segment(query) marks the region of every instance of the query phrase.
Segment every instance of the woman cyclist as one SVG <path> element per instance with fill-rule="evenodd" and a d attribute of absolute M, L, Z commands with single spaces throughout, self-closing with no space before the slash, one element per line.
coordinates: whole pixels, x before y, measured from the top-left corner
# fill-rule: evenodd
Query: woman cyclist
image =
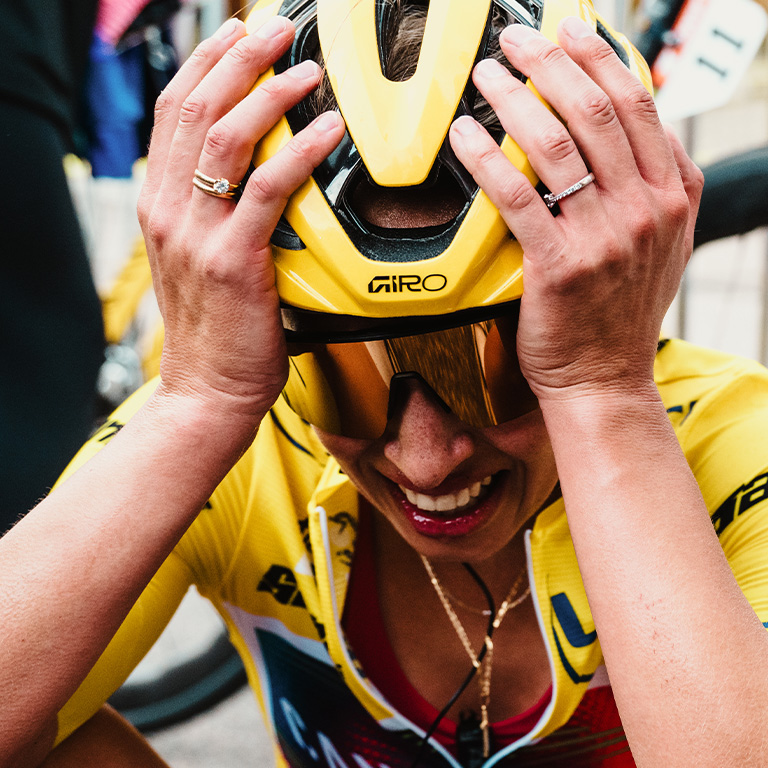
<path fill-rule="evenodd" d="M 79 456 L 65 481 L 1 542 L 2 612 L 0 751 L 2 766 L 88 763 L 161 765 L 102 704 L 151 644 L 191 582 L 221 610 L 274 735 L 278 766 L 339 766 L 648 765 L 744 766 L 768 764 L 763 722 L 768 703 L 768 513 L 765 498 L 768 464 L 766 373 L 757 365 L 659 338 L 660 326 L 690 254 L 702 176 L 658 121 L 632 47 L 596 18 L 589 2 L 432 1 L 428 9 L 346 0 L 259 4 L 248 25 L 232 20 L 194 53 L 159 99 L 146 181 L 139 208 L 166 330 L 161 377 L 121 407 Z M 321 59 L 334 100 L 306 99 L 321 82 Z"/>

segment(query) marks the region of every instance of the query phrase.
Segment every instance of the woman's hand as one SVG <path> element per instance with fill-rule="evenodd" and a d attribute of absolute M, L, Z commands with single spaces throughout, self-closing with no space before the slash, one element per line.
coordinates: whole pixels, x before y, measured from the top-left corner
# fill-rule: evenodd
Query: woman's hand
<path fill-rule="evenodd" d="M 662 319 L 676 292 L 692 247 L 692 236 L 703 178 L 677 140 L 661 127 L 650 95 L 609 46 L 582 21 L 571 17 L 562 23 L 559 33 L 562 49 L 520 23 L 509 27 L 500 35 L 502 49 L 514 67 L 527 74 L 543 97 L 561 115 L 564 125 L 542 105 L 532 92 L 496 62 L 481 62 L 474 71 L 474 81 L 497 113 L 505 129 L 526 152 L 535 171 L 553 193 L 560 193 L 593 171 L 596 181 L 560 202 L 560 215 L 554 215 L 523 175 L 513 167 L 489 135 L 470 118 L 460 118 L 451 129 L 454 150 L 498 208 L 524 249 L 524 287 L 518 336 L 518 353 L 522 369 L 539 400 L 630 389 L 652 383 L 652 366 Z"/>
<path fill-rule="evenodd" d="M 339 143 L 344 131 L 342 118 L 333 112 L 322 115 L 250 176 L 239 201 L 212 196 L 193 186 L 195 169 L 214 179 L 224 178 L 238 184 L 249 169 L 254 145 L 289 109 L 313 90 L 320 80 L 320 68 L 313 62 L 304 62 L 251 91 L 256 79 L 284 53 L 293 39 L 294 27 L 286 18 L 276 17 L 248 36 L 243 23 L 233 19 L 198 47 L 158 99 L 146 181 L 138 205 L 166 335 L 161 367 L 162 391 L 194 398 L 206 408 L 220 409 L 257 423 L 279 394 L 287 374 L 287 360 L 270 248 L 271 236 L 289 196 L 308 178 L 315 167 Z"/>

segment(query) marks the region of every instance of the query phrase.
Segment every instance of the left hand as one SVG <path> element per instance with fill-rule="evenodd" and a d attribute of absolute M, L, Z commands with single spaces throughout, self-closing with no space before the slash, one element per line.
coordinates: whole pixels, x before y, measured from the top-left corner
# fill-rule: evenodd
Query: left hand
<path fill-rule="evenodd" d="M 289 198 L 339 142 L 345 130 L 340 115 L 328 112 L 300 131 L 276 154 L 258 166 L 245 183 L 239 202 L 214 197 L 192 186 L 196 168 L 212 178 L 243 179 L 251 163 L 255 143 L 291 108 L 315 89 L 321 78 L 320 66 L 310 60 L 252 86 L 285 52 L 294 41 L 295 25 L 278 15 L 248 35 L 243 22 L 230 20 L 211 38 L 202 42 L 158 98 L 146 179 L 138 208 L 165 330 L 160 385 L 154 401 L 167 404 L 183 402 L 217 423 L 219 434 L 228 434 L 239 457 L 243 438 L 252 439 L 259 422 L 281 392 L 289 370 L 275 277 L 270 238 Z"/>
<path fill-rule="evenodd" d="M 559 27 L 560 48 L 536 31 L 515 23 L 500 35 L 501 48 L 515 68 L 527 74 L 563 122 L 550 112 L 527 87 L 496 62 L 482 62 L 474 69 L 474 82 L 497 113 L 504 128 L 526 152 L 537 174 L 554 194 L 564 190 L 593 171 L 595 182 L 560 202 L 560 213 L 556 218 L 527 179 L 507 159 L 487 132 L 470 118 L 459 118 L 451 129 L 451 143 L 457 155 L 498 209 L 524 249 L 524 290 L 517 341 L 520 366 L 539 400 L 646 387 L 653 383 L 652 367 L 662 320 L 676 292 L 689 256 L 703 178 L 678 141 L 661 126 L 649 93 L 606 43 L 580 19 L 568 18 Z"/>

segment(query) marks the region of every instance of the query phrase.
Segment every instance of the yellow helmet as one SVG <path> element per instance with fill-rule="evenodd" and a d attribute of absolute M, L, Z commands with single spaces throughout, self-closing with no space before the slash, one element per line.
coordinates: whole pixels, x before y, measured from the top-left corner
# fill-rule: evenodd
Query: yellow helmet
<path fill-rule="evenodd" d="M 291 48 L 259 82 L 309 57 L 320 62 L 348 130 L 341 144 L 292 197 L 272 240 L 284 325 L 290 339 L 324 341 L 376 338 L 458 325 L 498 314 L 501 306 L 522 295 L 522 250 L 497 210 L 457 160 L 446 138 L 451 123 L 459 114 L 475 114 L 479 101 L 470 77 L 474 64 L 486 56 L 502 28 L 512 22 L 532 26 L 554 41 L 559 20 L 572 14 L 586 20 L 609 42 L 626 64 L 650 87 L 648 68 L 626 37 L 611 30 L 596 13 L 590 0 L 332 0 L 259 0 L 245 21 L 252 32 L 274 15 L 285 15 L 296 24 L 296 37 Z M 405 200 L 427 199 L 437 185 L 453 202 L 450 212 L 426 227 L 387 229 L 369 222 L 354 203 L 361 193 L 399 195 Z M 423 35 L 414 46 L 415 70 L 393 74 L 387 50 L 394 10 L 423 16 Z M 283 117 L 255 148 L 255 164 L 269 158 L 316 115 L 307 99 Z M 505 154 L 536 186 L 539 182 L 524 153 L 500 128 L 496 135 Z"/>

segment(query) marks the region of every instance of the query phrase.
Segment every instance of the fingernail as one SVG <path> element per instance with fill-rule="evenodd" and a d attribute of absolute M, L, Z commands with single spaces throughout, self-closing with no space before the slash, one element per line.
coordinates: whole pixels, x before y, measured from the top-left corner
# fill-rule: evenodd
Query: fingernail
<path fill-rule="evenodd" d="M 325 132 L 333 129 L 338 125 L 339 119 L 339 114 L 333 111 L 329 111 L 321 115 L 314 121 L 314 125 L 317 130 Z"/>
<path fill-rule="evenodd" d="M 478 124 L 474 119 L 467 115 L 458 118 L 453 125 L 456 132 L 463 136 L 468 136 L 478 131 Z"/>
<path fill-rule="evenodd" d="M 527 25 L 520 23 L 515 23 L 505 28 L 500 35 L 504 42 L 514 46 L 518 46 L 523 45 L 526 41 L 540 35 L 537 31 Z"/>
<path fill-rule="evenodd" d="M 508 73 L 507 71 L 500 62 L 494 59 L 484 59 L 475 67 L 475 72 L 483 77 L 491 79 L 500 77 Z"/>
<path fill-rule="evenodd" d="M 572 16 L 567 16 L 562 23 L 562 27 L 571 39 L 580 40 L 595 33 L 593 30 L 585 21 L 578 17 Z"/>
<path fill-rule="evenodd" d="M 236 18 L 231 18 L 224 22 L 212 37 L 218 40 L 225 40 L 232 36 L 238 28 L 240 23 Z"/>
<path fill-rule="evenodd" d="M 286 22 L 285 17 L 277 16 L 272 18 L 259 28 L 256 33 L 257 37 L 264 39 L 270 39 L 276 37 L 284 31 L 286 27 Z"/>
<path fill-rule="evenodd" d="M 307 79 L 317 77 L 319 71 L 319 67 L 313 60 L 306 60 L 287 70 L 287 74 L 293 78 L 298 79 Z"/>

